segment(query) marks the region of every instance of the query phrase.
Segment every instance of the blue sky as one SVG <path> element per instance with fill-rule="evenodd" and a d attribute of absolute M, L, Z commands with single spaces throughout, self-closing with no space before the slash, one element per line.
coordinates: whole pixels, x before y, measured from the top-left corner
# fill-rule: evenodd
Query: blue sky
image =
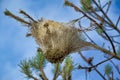
<path fill-rule="evenodd" d="M 64 0 L 27 0 L 0 0 L 0 56 L 1 54 L 0 63 L 0 80 L 27 80 L 23 77 L 25 76 L 19 72 L 19 68 L 18 65 L 20 61 L 20 60 L 34 56 L 36 53 L 36 51 L 37 47 L 38 47 L 33 38 L 30 37 L 28 38 L 25 37 L 25 34 L 28 32 L 26 27 L 25 27 L 18 22 L 4 15 L 3 12 L 6 8 L 11 11 L 17 15 L 22 16 L 18 14 L 19 9 L 22 9 L 28 13 L 36 19 L 38 19 L 41 17 L 48 18 L 46 19 L 51 19 L 62 22 L 67 22 L 73 19 L 78 18 L 79 14 L 80 13 L 76 13 L 73 9 L 63 6 Z M 111 10 L 110 15 L 116 15 L 116 17 L 112 17 L 114 21 L 115 20 L 116 20 L 118 16 L 119 14 L 120 16 L 120 2 L 118 3 L 119 0 L 115 0 L 117 1 L 113 3 L 113 6 L 115 6 L 110 9 L 114 11 L 112 11 Z M 50 68 L 46 68 L 46 73 L 50 79 L 52 78 L 49 72 L 50 72 Z M 74 76 L 75 78 L 75 75 L 79 75 L 79 73 L 78 71 L 74 72 L 76 71 L 72 72 L 75 73 Z M 75 0 L 75 3 L 79 4 L 79 0 Z M 82 76 L 78 76 L 83 80 L 82 78 L 85 78 Z M 75 57 L 76 57 L 76 55 L 72 55 Z M 48 66 L 50 65 L 52 64 L 48 64 Z M 76 78 L 75 80 L 77 80 Z"/>

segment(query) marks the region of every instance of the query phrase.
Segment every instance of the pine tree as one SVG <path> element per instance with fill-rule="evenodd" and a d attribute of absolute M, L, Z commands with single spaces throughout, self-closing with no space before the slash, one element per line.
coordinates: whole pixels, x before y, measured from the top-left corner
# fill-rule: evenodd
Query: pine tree
<path fill-rule="evenodd" d="M 29 33 L 25 36 L 32 36 L 35 40 L 39 46 L 39 48 L 35 57 L 26 60 L 26 59 L 21 61 L 19 65 L 21 69 L 20 71 L 24 74 L 25 74 L 26 78 L 36 80 L 49 80 L 44 70 L 44 69 L 47 65 L 45 64 L 51 63 L 54 67 L 54 69 L 51 69 L 54 75 L 53 76 L 53 80 L 59 80 L 59 76 L 61 76 L 62 80 L 74 80 L 72 77 L 73 73 L 72 72 L 76 70 L 85 70 L 86 78 L 86 80 L 89 79 L 87 75 L 93 71 L 94 71 L 104 80 L 120 80 L 120 67 L 119 63 L 120 57 L 120 41 L 119 43 L 120 35 L 120 28 L 119 26 L 120 16 L 115 24 L 110 18 L 111 17 L 107 15 L 111 5 L 112 1 L 108 0 L 105 4 L 100 4 L 103 3 L 99 0 L 78 0 L 80 1 L 80 5 L 78 5 L 82 7 L 79 7 L 75 4 L 67 0 L 65 0 L 65 1 L 64 5 L 73 8 L 76 12 L 81 13 L 80 18 L 72 20 L 67 23 L 63 22 L 59 22 L 51 20 L 43 19 L 42 17 L 39 21 L 34 19 L 24 11 L 20 9 L 20 13 L 29 19 L 29 21 L 27 21 L 15 15 L 8 10 L 5 11 L 4 14 L 11 17 L 20 22 L 28 27 L 31 33 Z M 72 53 L 76 53 L 77 52 L 78 53 L 83 60 L 83 61 L 87 63 L 89 65 L 76 64 L 72 58 Z M 94 33 L 99 37 L 103 39 L 103 41 L 99 43 L 103 45 L 97 44 L 96 40 L 92 39 L 89 34 L 89 32 L 93 32 Z M 83 53 L 83 51 L 87 51 L 89 50 L 94 50 L 101 51 L 100 53 L 98 52 L 93 55 L 95 56 L 89 56 L 90 52 L 88 52 L 86 57 Z M 99 60 L 99 62 L 95 61 L 97 56 L 95 55 L 97 54 L 101 54 L 104 53 L 102 60 Z M 81 23 L 83 20 L 87 19 L 86 21 L 89 25 L 88 27 Z M 99 71 L 102 70 L 98 67 L 103 67 L 104 65 L 104 67 L 103 71 Z M 114 32 L 115 32 L 114 35 L 110 33 Z M 79 28 L 74 27 L 77 25 Z"/>

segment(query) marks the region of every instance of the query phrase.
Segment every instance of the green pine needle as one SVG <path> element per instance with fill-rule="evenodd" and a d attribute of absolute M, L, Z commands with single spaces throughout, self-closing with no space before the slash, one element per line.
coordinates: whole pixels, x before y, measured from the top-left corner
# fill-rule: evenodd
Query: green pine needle
<path fill-rule="evenodd" d="M 38 52 L 36 56 L 30 60 L 30 63 L 31 67 L 35 68 L 33 69 L 38 69 L 38 70 L 43 67 L 45 67 L 46 62 L 45 59 L 44 54 L 42 52 Z"/>
<path fill-rule="evenodd" d="M 105 72 L 108 76 L 109 75 L 112 73 L 112 66 L 109 64 L 108 63 L 105 67 Z"/>
<path fill-rule="evenodd" d="M 97 31 L 96 32 L 100 35 L 102 35 L 103 31 L 99 28 L 95 30 Z"/>
<path fill-rule="evenodd" d="M 32 72 L 30 69 L 30 65 L 28 61 L 26 60 L 22 60 L 19 65 L 19 67 L 22 69 L 20 71 L 25 74 L 28 78 L 31 76 Z"/>
<path fill-rule="evenodd" d="M 71 57 L 66 57 L 64 65 L 62 71 L 63 72 L 62 76 L 68 78 L 70 76 L 74 66 L 73 67 L 73 62 Z"/>
<path fill-rule="evenodd" d="M 10 13 L 10 11 L 6 9 L 4 12 L 5 15 L 9 15 Z"/>
<path fill-rule="evenodd" d="M 80 0 L 80 2 L 82 6 L 82 10 L 86 12 L 90 10 L 91 10 L 92 7 L 91 0 Z"/>

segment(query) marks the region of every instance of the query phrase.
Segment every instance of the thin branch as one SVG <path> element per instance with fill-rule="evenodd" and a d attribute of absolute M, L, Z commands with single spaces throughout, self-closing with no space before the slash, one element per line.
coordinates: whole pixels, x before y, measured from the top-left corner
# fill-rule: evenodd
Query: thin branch
<path fill-rule="evenodd" d="M 54 75 L 53 80 L 56 80 L 58 76 L 59 68 L 59 63 L 56 63 L 56 69 L 54 70 L 56 70 Z"/>
<path fill-rule="evenodd" d="M 91 69 L 96 67 L 112 59 L 114 57 L 111 57 L 98 63 L 97 64 L 90 67 L 85 67 L 79 66 L 78 69 Z"/>
<path fill-rule="evenodd" d="M 42 78 L 45 80 L 48 80 L 43 70 L 43 68 L 40 68 Z"/>
<path fill-rule="evenodd" d="M 114 39 L 112 40 L 115 44 L 116 43 L 120 45 L 120 42 L 116 41 Z"/>
<path fill-rule="evenodd" d="M 106 14 L 107 14 L 109 10 L 111 5 L 111 1 L 109 1 L 108 4 L 107 11 L 106 9 Z"/>
<path fill-rule="evenodd" d="M 116 64 L 115 66 L 115 64 L 111 59 L 110 61 L 113 65 L 119 74 L 120 76 L 120 70 Z"/>
<path fill-rule="evenodd" d="M 96 69 L 98 68 L 94 67 L 95 71 L 104 79 L 102 80 L 108 80 Z M 88 63 L 87 59 L 82 55 L 83 54 L 79 52 L 80 55 L 83 59 L 85 61 L 90 65 L 93 66 L 93 64 L 92 63 Z"/>
<path fill-rule="evenodd" d="M 104 17 L 106 16 L 102 17 L 96 13 L 96 12 L 92 7 L 91 10 L 92 12 L 89 12 L 89 15 L 92 17 L 101 21 L 101 25 L 102 24 L 105 22 L 111 26 L 111 24 L 107 21 L 106 20 Z M 107 8 L 109 11 L 110 6 L 109 6 L 111 3 L 111 1 L 109 1 L 108 8 Z M 90 7 L 88 5 L 83 3 L 85 5 L 86 9 Z M 91 14 L 93 11 L 94 15 L 92 14 Z M 107 13 L 108 11 L 106 11 L 106 15 Z M 76 5 L 76 7 L 77 7 L 77 6 Z M 95 17 L 95 15 L 96 15 L 96 16 Z"/>
<path fill-rule="evenodd" d="M 98 2 L 101 8 L 101 0 L 98 1 Z"/>
<path fill-rule="evenodd" d="M 110 41 L 111 45 L 112 43 L 113 51 L 116 52 L 115 50 L 115 46 L 114 48 L 112 41 L 106 32 L 103 30 L 101 25 L 99 24 L 93 19 L 80 9 L 75 5 L 67 0 L 65 0 L 65 4 L 71 7 L 73 7 L 76 11 L 81 13 L 85 16 L 90 20 L 95 23 L 98 27 L 102 29 L 104 34 L 105 34 Z M 112 55 L 110 51 L 106 51 L 106 50 L 101 48 L 100 50 L 115 57 L 115 58 L 120 60 L 120 57 L 118 56 L 114 53 L 112 53 Z M 93 45 L 93 47 L 97 46 L 95 47 L 97 48 L 99 49 L 101 47 L 98 48 L 98 46 L 96 45 Z"/>
<path fill-rule="evenodd" d="M 34 22 L 38 22 L 35 20 L 29 15 L 24 11 L 22 10 L 21 9 L 19 13 L 23 14 L 25 16 Z"/>
<path fill-rule="evenodd" d="M 120 17 L 119 15 L 117 22 L 116 21 L 116 25 L 117 27 L 120 21 Z"/>
<path fill-rule="evenodd" d="M 68 78 L 68 80 L 73 80 L 71 78 L 71 74 Z"/>
<path fill-rule="evenodd" d="M 99 18 L 97 19 L 101 21 L 101 24 L 98 24 L 96 21 L 96 25 L 101 29 L 108 39 L 110 43 L 115 54 L 116 54 L 115 46 L 114 45 L 111 39 L 104 29 L 103 29 L 102 25 L 104 22 L 108 22 L 104 19 L 93 10 L 94 14 Z"/>
<path fill-rule="evenodd" d="M 120 32 L 120 31 L 113 23 L 110 19 L 102 9 L 97 3 L 95 0 L 92 0 L 99 9 L 103 14 L 110 23 L 108 24 L 115 29 L 119 34 Z"/>
<path fill-rule="evenodd" d="M 102 61 L 91 67 L 91 68 L 96 67 L 112 59 L 114 58 L 112 57 L 111 57 L 107 59 Z"/>
<path fill-rule="evenodd" d="M 111 39 L 107 33 L 102 29 L 104 33 L 110 42 L 114 53 L 115 53 L 115 56 L 117 54 L 116 51 L 115 47 Z"/>
<path fill-rule="evenodd" d="M 32 75 L 28 76 L 34 80 L 40 80 L 38 79 Z"/>
<path fill-rule="evenodd" d="M 114 35 L 109 37 L 115 38 L 116 37 L 120 37 L 120 33 L 119 35 Z"/>
<path fill-rule="evenodd" d="M 32 25 L 30 23 L 19 17 L 15 15 L 8 10 L 4 11 L 4 14 L 7 16 L 11 17 L 20 22 L 28 25 Z"/>
<path fill-rule="evenodd" d="M 108 2 L 106 3 L 102 6 L 102 9 L 106 7 L 108 4 Z M 100 5 L 100 7 L 101 7 L 101 6 Z"/>
<path fill-rule="evenodd" d="M 113 23 L 106 14 L 103 10 L 97 3 L 95 0 L 92 0 L 94 3 L 99 9 L 107 19 L 109 22 L 113 24 Z"/>
<path fill-rule="evenodd" d="M 39 77 L 43 80 L 44 80 L 43 76 L 40 74 L 39 73 Z"/>
<path fill-rule="evenodd" d="M 92 43 L 96 44 L 87 34 L 84 30 L 83 32 L 88 38 Z M 80 29 L 82 27 L 80 23 L 80 21 L 78 22 L 79 24 Z"/>

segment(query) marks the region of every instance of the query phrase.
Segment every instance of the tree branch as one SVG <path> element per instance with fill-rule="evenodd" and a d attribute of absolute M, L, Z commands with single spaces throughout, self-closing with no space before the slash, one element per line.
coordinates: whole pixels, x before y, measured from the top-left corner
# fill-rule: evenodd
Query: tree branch
<path fill-rule="evenodd" d="M 120 20 L 120 16 L 119 15 L 117 22 L 116 21 L 116 26 L 119 24 Z"/>
<path fill-rule="evenodd" d="M 4 14 L 7 16 L 11 17 L 20 22 L 24 24 L 31 25 L 30 23 L 19 17 L 15 15 L 8 10 L 4 11 Z"/>
<path fill-rule="evenodd" d="M 43 68 L 40 68 L 42 78 L 45 80 L 48 80 L 43 70 Z"/>
<path fill-rule="evenodd" d="M 95 0 L 92 0 L 99 9 L 103 14 L 110 23 L 109 23 L 111 27 L 113 27 L 119 34 L 120 32 L 120 31 L 113 23 L 110 19 L 102 9 L 97 3 Z"/>
<path fill-rule="evenodd" d="M 90 65 L 93 66 L 93 64 L 92 63 L 88 63 L 88 60 L 83 56 L 81 52 L 79 52 L 80 55 L 83 59 L 85 61 Z M 98 68 L 94 67 L 95 71 L 104 79 L 102 80 L 108 80 L 96 69 Z"/>
<path fill-rule="evenodd" d="M 115 48 L 112 42 L 112 41 L 108 35 L 102 28 L 103 27 L 99 24 L 93 19 L 80 9 L 72 3 L 67 0 L 65 2 L 66 6 L 67 5 L 74 8 L 76 11 L 81 13 L 85 16 L 90 20 L 96 24 L 101 30 L 103 30 L 104 34 L 106 35 L 110 42 L 113 48 L 114 53 L 107 50 L 96 45 L 92 45 L 91 43 L 92 47 L 93 47 L 102 51 L 103 52 L 104 52 L 115 57 L 115 58 L 120 60 L 120 56 L 117 56 L 116 53 Z"/>
<path fill-rule="evenodd" d="M 34 22 L 38 22 L 35 20 L 24 11 L 22 10 L 20 10 L 21 15 L 22 14 Z"/>
<path fill-rule="evenodd" d="M 29 77 L 33 79 L 34 80 L 40 80 L 35 77 L 31 75 Z"/>
<path fill-rule="evenodd" d="M 91 69 L 96 67 L 112 59 L 114 57 L 111 57 L 98 63 L 97 64 L 90 67 L 85 67 L 79 66 L 78 69 Z"/>
<path fill-rule="evenodd" d="M 59 67 L 59 63 L 56 63 L 56 69 L 54 70 L 56 70 L 54 75 L 53 80 L 56 80 L 58 76 Z"/>

